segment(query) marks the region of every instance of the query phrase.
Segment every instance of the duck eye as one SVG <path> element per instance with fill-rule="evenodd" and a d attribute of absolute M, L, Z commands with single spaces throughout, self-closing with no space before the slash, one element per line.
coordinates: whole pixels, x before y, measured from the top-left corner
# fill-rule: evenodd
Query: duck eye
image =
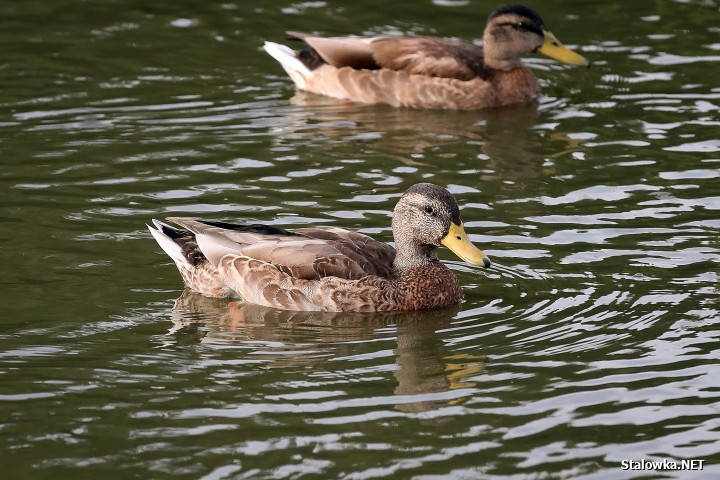
<path fill-rule="evenodd" d="M 539 27 L 532 23 L 529 23 L 524 21 L 520 21 L 512 25 L 516 30 L 522 30 L 528 32 L 534 33 L 541 36 L 544 36 L 543 32 L 541 27 Z"/>
<path fill-rule="evenodd" d="M 432 215 L 434 212 L 433 208 L 431 206 L 427 205 L 424 208 L 425 213 Z"/>

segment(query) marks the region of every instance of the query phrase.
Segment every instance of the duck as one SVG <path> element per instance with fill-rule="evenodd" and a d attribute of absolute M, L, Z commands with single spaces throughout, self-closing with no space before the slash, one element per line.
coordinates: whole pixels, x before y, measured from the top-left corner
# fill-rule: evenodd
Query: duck
<path fill-rule="evenodd" d="M 381 242 L 361 233 L 336 227 L 309 227 L 286 229 L 264 224 L 240 224 L 175 217 L 166 218 L 181 228 L 153 219 L 150 232 L 162 249 L 174 261 L 187 288 L 205 296 L 222 298 L 231 297 L 248 303 L 285 310 L 340 312 L 366 312 L 413 311 L 440 308 L 458 304 L 463 298 L 460 282 L 455 274 L 438 259 L 438 249 L 442 244 L 467 263 L 485 268 L 491 265 L 489 258 L 470 241 L 465 231 L 456 199 L 448 190 L 435 184 L 417 183 L 404 192 L 395 206 L 391 223 L 395 246 Z"/>
<path fill-rule="evenodd" d="M 483 47 L 457 41 L 428 36 L 321 37 L 299 32 L 286 32 L 289 38 L 305 42 L 306 48 L 296 51 L 285 45 L 268 41 L 264 42 L 264 50 L 281 64 L 298 89 L 347 101 L 424 109 L 476 110 L 531 102 L 541 94 L 539 81 L 521 59 L 525 55 L 536 52 L 569 65 L 590 65 L 584 57 L 564 46 L 548 29 L 539 14 L 530 8 L 522 5 L 511 5 L 498 8 L 490 14 L 483 35 Z"/>

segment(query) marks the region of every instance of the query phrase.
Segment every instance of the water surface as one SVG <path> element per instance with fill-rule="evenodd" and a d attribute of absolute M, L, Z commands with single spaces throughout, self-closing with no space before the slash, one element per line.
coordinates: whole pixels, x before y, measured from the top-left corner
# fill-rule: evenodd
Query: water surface
<path fill-rule="evenodd" d="M 0 324 L 0 453 L 6 478 L 521 478 L 713 478 L 720 474 L 718 240 L 720 200 L 719 86 L 710 72 L 720 57 L 718 6 L 711 2 L 544 2 L 541 13 L 555 35 L 593 61 L 592 69 L 573 69 L 536 57 L 527 59 L 543 83 L 544 95 L 536 104 L 486 112 L 420 111 L 348 104 L 295 92 L 280 67 L 259 48 L 263 40 L 281 41 L 286 28 L 329 34 L 407 32 L 479 40 L 484 17 L 497 5 L 487 2 L 209 2 L 83 2 L 33 0 L 0 5 L 0 154 L 3 320 Z M 446 185 L 458 198 L 468 234 L 496 263 L 488 272 L 467 266 L 445 251 L 440 254 L 464 284 L 465 302 L 456 308 L 406 315 L 292 313 L 207 299 L 183 292 L 178 274 L 143 226 L 153 218 L 180 215 L 297 227 L 311 224 L 344 227 L 391 242 L 390 213 L 401 192 L 420 180 Z M 620 470 L 621 460 L 705 459 L 704 471 L 650 472 Z"/>

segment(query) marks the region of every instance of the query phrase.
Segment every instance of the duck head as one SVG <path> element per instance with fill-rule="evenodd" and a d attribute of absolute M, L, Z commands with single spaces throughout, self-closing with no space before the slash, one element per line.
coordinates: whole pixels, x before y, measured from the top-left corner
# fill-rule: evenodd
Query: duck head
<path fill-rule="evenodd" d="M 489 67 L 504 70 L 510 70 L 520 66 L 522 57 L 530 53 L 539 53 L 566 64 L 588 66 L 589 62 L 582 56 L 565 47 L 547 28 L 538 13 L 527 7 L 519 5 L 512 5 L 502 7 L 496 10 L 489 16 L 483 36 L 484 61 Z"/>
<path fill-rule="evenodd" d="M 421 183 L 414 185 L 404 193 L 394 210 L 392 226 L 397 252 L 395 266 L 400 269 L 423 266 L 437 261 L 437 250 L 443 244 L 463 260 L 471 264 L 486 268 L 491 265 L 489 258 L 469 241 L 460 216 L 459 206 L 453 195 L 445 189 L 433 184 Z"/>

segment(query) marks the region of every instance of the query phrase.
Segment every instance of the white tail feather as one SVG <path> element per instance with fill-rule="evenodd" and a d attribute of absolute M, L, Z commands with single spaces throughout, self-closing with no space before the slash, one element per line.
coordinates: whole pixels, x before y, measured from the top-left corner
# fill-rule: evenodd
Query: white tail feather
<path fill-rule="evenodd" d="M 298 89 L 306 89 L 308 79 L 313 75 L 312 71 L 305 66 L 297 57 L 295 51 L 284 45 L 272 42 L 266 41 L 263 46 L 266 52 L 281 64 L 295 84 Z"/>
<path fill-rule="evenodd" d="M 192 267 L 183 254 L 182 250 L 179 245 L 161 231 L 161 225 L 165 225 L 163 223 L 156 220 L 153 221 L 157 228 L 154 228 L 148 225 L 147 226 L 150 232 L 163 250 L 171 257 L 178 267 L 184 266 L 185 267 Z"/>
<path fill-rule="evenodd" d="M 217 267 L 222 257 L 229 254 L 238 255 L 243 255 L 241 248 L 241 245 L 221 235 L 202 234 L 196 234 L 196 240 L 200 249 L 210 263 Z"/>

